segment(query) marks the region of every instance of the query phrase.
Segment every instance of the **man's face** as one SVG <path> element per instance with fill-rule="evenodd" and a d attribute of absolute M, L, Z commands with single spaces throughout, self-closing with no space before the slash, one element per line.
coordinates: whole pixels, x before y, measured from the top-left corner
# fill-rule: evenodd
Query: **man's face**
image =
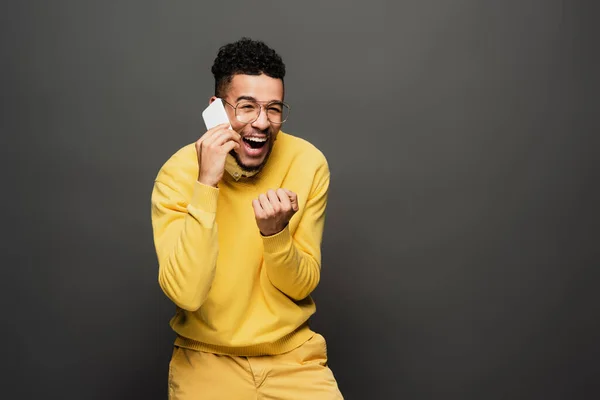
<path fill-rule="evenodd" d="M 267 118 L 266 110 L 263 106 L 257 119 L 253 122 L 245 124 L 236 118 L 234 108 L 224 104 L 233 129 L 242 136 L 242 146 L 238 149 L 231 152 L 238 163 L 244 170 L 253 171 L 260 169 L 267 160 L 281 126 L 280 124 L 272 124 Z M 245 100 L 253 100 L 264 106 L 273 101 L 282 102 L 284 91 L 282 79 L 272 78 L 263 74 L 257 76 L 238 74 L 233 77 L 226 93 L 222 98 L 234 107 L 239 102 Z M 216 98 L 212 97 L 211 102 Z"/>

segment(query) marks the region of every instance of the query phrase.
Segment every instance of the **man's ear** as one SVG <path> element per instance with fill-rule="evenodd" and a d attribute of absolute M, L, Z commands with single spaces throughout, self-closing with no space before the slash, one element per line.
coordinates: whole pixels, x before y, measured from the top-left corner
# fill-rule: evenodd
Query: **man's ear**
<path fill-rule="evenodd" d="M 212 96 L 209 100 L 209 105 L 213 103 L 217 98 L 216 96 Z"/>

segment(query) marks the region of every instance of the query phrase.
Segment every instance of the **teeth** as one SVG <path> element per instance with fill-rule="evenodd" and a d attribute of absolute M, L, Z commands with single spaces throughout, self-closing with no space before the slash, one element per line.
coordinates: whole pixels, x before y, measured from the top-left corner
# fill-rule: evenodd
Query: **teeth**
<path fill-rule="evenodd" d="M 267 140 L 267 138 L 248 137 L 247 137 L 244 139 L 246 140 L 261 143 L 266 142 Z"/>

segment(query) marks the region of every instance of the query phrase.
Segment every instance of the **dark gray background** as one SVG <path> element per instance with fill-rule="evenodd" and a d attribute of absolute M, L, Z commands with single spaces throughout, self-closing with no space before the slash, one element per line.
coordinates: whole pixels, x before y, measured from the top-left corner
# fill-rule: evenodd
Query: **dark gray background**
<path fill-rule="evenodd" d="M 315 294 L 318 310 L 312 323 L 329 341 L 330 364 L 347 399 L 574 399 L 597 398 L 599 366 L 599 219 L 598 110 L 597 6 L 589 2 L 547 0 L 496 1 L 456 0 L 369 1 L 353 6 L 344 1 L 250 2 L 135 1 L 91 2 L 58 0 L 4 3 L 0 6 L 2 103 L 1 136 L 3 169 L 2 204 L 4 225 L 2 282 L 3 344 L 2 398 L 121 399 L 166 399 L 167 368 L 173 336 L 167 324 L 174 308 L 159 290 L 150 221 L 150 193 L 157 170 L 171 154 L 203 133 L 201 113 L 214 89 L 210 68 L 219 46 L 245 35 L 265 41 L 279 51 L 288 66 L 287 99 L 294 109 L 285 130 L 310 140 L 327 155 L 333 175 L 325 239 L 322 281 Z"/>

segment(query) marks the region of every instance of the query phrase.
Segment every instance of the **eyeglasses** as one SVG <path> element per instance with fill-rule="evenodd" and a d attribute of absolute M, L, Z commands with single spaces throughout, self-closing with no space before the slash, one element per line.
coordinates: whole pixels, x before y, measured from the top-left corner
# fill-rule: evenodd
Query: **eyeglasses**
<path fill-rule="evenodd" d="M 223 102 L 233 108 L 235 112 L 236 119 L 245 124 L 252 123 L 258 119 L 264 106 L 268 121 L 273 124 L 281 124 L 285 122 L 289 116 L 290 108 L 286 103 L 278 101 L 273 101 L 269 102 L 263 106 L 256 101 L 250 100 L 243 100 L 239 102 L 234 106 L 222 99 Z"/>

